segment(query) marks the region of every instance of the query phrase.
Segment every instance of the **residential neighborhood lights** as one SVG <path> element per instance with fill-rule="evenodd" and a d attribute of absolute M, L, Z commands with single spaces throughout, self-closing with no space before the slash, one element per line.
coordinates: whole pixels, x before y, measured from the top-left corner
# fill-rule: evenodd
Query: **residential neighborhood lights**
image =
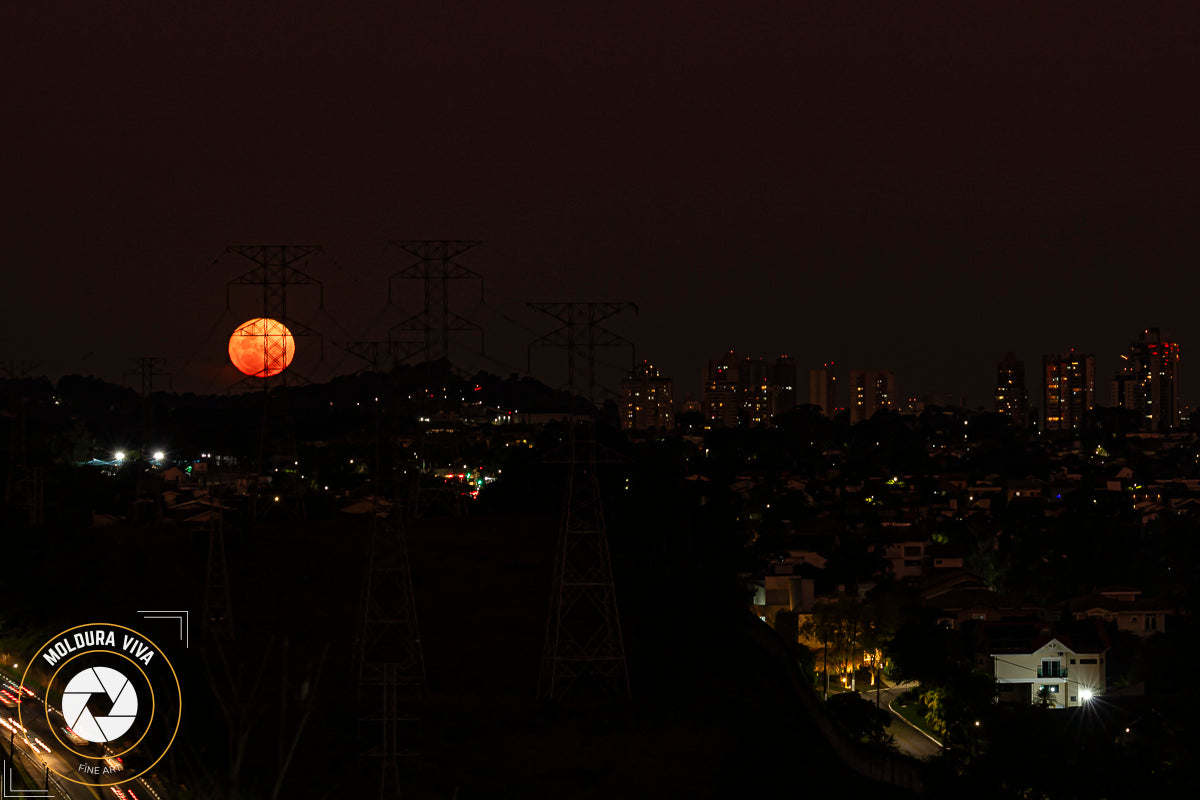
<path fill-rule="evenodd" d="M 1080 700 L 1083 702 L 1087 702 L 1093 699 L 1093 693 L 1091 689 L 1087 688 L 1081 688 L 1079 694 Z"/>

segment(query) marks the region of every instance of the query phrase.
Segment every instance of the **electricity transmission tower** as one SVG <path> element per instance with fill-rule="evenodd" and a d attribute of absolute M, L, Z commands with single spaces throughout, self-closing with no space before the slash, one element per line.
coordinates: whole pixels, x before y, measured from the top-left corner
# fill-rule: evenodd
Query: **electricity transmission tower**
<path fill-rule="evenodd" d="M 371 539 L 361 595 L 361 612 L 356 653 L 360 731 L 365 747 L 365 755 L 379 761 L 379 799 L 383 800 L 398 797 L 401 789 L 400 758 L 416 755 L 419 735 L 419 718 L 415 707 L 426 695 L 426 676 L 404 529 L 398 501 L 386 519 L 381 519 L 382 468 L 380 410 L 376 405 L 374 429 L 374 459 L 370 535 Z M 373 348 L 372 372 L 378 369 L 378 350 Z"/>
<path fill-rule="evenodd" d="M 250 286 L 258 288 L 262 294 L 262 316 L 283 323 L 295 337 L 308 336 L 320 337 L 319 333 L 288 314 L 288 287 L 317 286 L 319 294 L 320 308 L 323 308 L 323 284 L 294 265 L 298 262 L 305 261 L 311 256 L 323 254 L 323 247 L 316 245 L 233 245 L 226 248 L 225 253 L 239 255 L 255 263 L 255 267 L 227 282 L 227 309 L 230 305 L 231 291 L 234 286 Z"/>
<path fill-rule="evenodd" d="M 358 688 L 360 728 L 366 748 L 365 755 L 380 761 L 380 799 L 395 797 L 399 782 L 399 759 L 417 755 L 420 720 L 416 706 L 426 695 L 427 686 L 404 530 L 399 517 L 394 515 L 385 521 L 374 521 L 363 592 L 363 615 L 358 662 Z"/>
<path fill-rule="evenodd" d="M 139 357 L 132 359 L 137 368 L 126 373 L 126 378 L 130 375 L 140 375 L 141 385 L 140 397 L 148 398 L 154 390 L 154 378 L 165 375 L 169 379 L 172 374 L 161 369 L 166 365 L 167 359 L 159 357 Z M 149 418 L 153 416 L 150 409 L 143 409 L 143 425 L 149 425 Z"/>
<path fill-rule="evenodd" d="M 51 496 L 55 496 L 53 489 L 57 482 L 46 478 L 42 468 L 31 465 L 29 457 L 26 423 L 28 399 L 25 395 L 25 383 L 39 363 L 27 360 L 0 362 L 0 373 L 10 381 L 12 412 L 10 425 L 9 460 L 4 499 L 6 503 L 13 502 L 26 512 L 28 524 L 33 527 L 42 527 L 46 521 L 46 511 L 49 506 L 57 513 L 57 502 L 48 503 L 46 496 L 47 485 L 52 487 Z"/>
<path fill-rule="evenodd" d="M 226 253 L 242 256 L 257 265 L 227 283 L 227 309 L 230 305 L 231 290 L 236 286 L 253 287 L 261 291 L 262 307 L 261 316 L 284 324 L 294 337 L 315 337 L 323 343 L 320 333 L 289 315 L 288 307 L 288 288 L 317 286 L 319 297 L 319 308 L 323 308 L 323 288 L 322 283 L 295 265 L 314 255 L 322 254 L 324 249 L 316 245 L 234 245 L 226 248 Z M 289 369 L 284 369 L 275 375 L 258 378 L 248 377 L 238 383 L 261 381 L 263 400 L 255 480 L 263 473 L 265 459 L 269 452 L 280 464 L 272 474 L 282 474 L 282 481 L 287 488 L 275 493 L 277 498 L 286 496 L 291 511 L 302 517 L 304 513 L 302 489 L 295 480 L 286 480 L 289 474 L 298 473 L 299 461 L 288 391 L 289 382 L 307 382 L 306 378 Z M 259 489 L 256 485 L 251 495 L 251 519 L 259 516 Z M 272 349 L 268 342 L 268 356 Z M 272 384 L 278 391 L 271 392 Z"/>
<path fill-rule="evenodd" d="M 423 287 L 423 309 L 398 323 L 389 331 L 389 339 L 398 345 L 401 361 L 419 353 L 426 365 L 438 359 L 449 359 L 449 341 L 451 332 L 478 332 L 482 350 L 483 330 L 481 326 L 450 310 L 450 282 L 457 280 L 479 280 L 481 301 L 483 292 L 482 275 L 457 263 L 454 259 L 482 243 L 475 240 L 390 240 L 391 244 L 417 260 L 389 276 L 388 294 L 389 304 L 393 302 L 395 279 L 422 281 Z"/>
<path fill-rule="evenodd" d="M 139 375 L 141 383 L 142 426 L 139 459 L 144 462 L 149 460 L 147 454 L 153 435 L 153 395 L 155 377 L 164 376 L 170 378 L 170 374 L 162 369 L 166 364 L 166 358 L 146 357 L 133 358 L 137 369 L 125 373 L 126 379 L 131 375 Z M 155 516 L 161 518 L 162 514 L 159 475 L 142 472 L 137 476 L 134 517 L 140 519 L 143 506 L 147 501 L 145 495 L 153 493 L 152 503 L 155 511 Z"/>
<path fill-rule="evenodd" d="M 0 364 L 3 375 L 10 383 L 11 407 L 9 458 L 4 499 L 6 503 L 10 502 L 19 491 L 22 483 L 28 476 L 28 446 L 26 432 L 26 400 L 23 383 L 37 366 L 36 362 L 11 360 Z"/>
<path fill-rule="evenodd" d="M 430 399 L 439 364 L 449 370 L 451 333 L 478 333 L 481 352 L 483 348 L 483 327 L 451 310 L 450 288 L 453 281 L 479 281 L 481 302 L 483 294 L 483 276 L 456 262 L 457 257 L 482 243 L 476 240 L 391 240 L 391 244 L 415 260 L 389 277 L 389 303 L 393 302 L 396 280 L 421 281 L 423 291 L 423 309 L 405 319 L 389 330 L 389 341 L 394 344 L 393 354 L 398 362 L 420 355 L 429 392 L 422 394 L 416 440 L 417 463 L 410 475 L 408 503 L 415 518 L 433 511 L 440 511 L 458 516 L 466 514 L 466 505 L 462 485 L 437 479 L 431 474 L 436 467 L 446 468 L 460 463 L 461 450 L 458 431 L 451 425 L 436 425 L 437 434 L 428 429 L 442 410 Z"/>
<path fill-rule="evenodd" d="M 230 586 L 224 540 L 224 508 L 220 503 L 214 486 L 210 488 L 210 508 L 208 524 L 209 542 L 207 567 L 205 579 L 203 619 L 205 634 L 213 638 L 220 637 L 233 640 L 235 630 Z"/>
<path fill-rule="evenodd" d="M 599 445 L 595 441 L 596 350 L 601 347 L 629 347 L 632 354 L 632 344 L 600 323 L 636 305 L 626 302 L 562 302 L 527 304 L 561 322 L 559 327 L 535 340 L 529 347 L 562 347 L 568 352 L 568 385 L 572 405 L 565 459 L 569 469 L 556 553 L 552 588 L 538 692 L 541 700 L 562 701 L 583 677 L 608 697 L 629 698 L 630 687 L 614 586 L 597 470 Z M 577 413 L 576 399 L 581 392 L 589 405 L 582 414 Z"/>
<path fill-rule="evenodd" d="M 360 369 L 359 374 L 366 369 L 373 373 L 378 371 L 379 366 L 384 360 L 385 355 L 389 358 L 395 359 L 399 350 L 398 343 L 387 340 L 361 340 L 346 342 L 334 342 L 335 346 L 367 362 L 367 366 Z"/>

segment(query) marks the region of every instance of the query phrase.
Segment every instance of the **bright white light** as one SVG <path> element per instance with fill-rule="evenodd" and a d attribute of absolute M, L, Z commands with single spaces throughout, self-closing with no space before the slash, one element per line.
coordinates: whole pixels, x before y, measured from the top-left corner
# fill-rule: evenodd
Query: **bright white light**
<path fill-rule="evenodd" d="M 152 458 L 156 461 L 162 461 L 165 457 L 165 453 L 162 451 L 155 451 Z"/>
<path fill-rule="evenodd" d="M 1080 697 L 1081 701 L 1085 702 L 1089 701 L 1093 698 L 1093 694 L 1092 690 L 1086 688 L 1080 689 Z"/>
<path fill-rule="evenodd" d="M 126 456 L 125 451 L 117 451 L 114 455 L 115 460 L 119 462 L 125 460 Z"/>

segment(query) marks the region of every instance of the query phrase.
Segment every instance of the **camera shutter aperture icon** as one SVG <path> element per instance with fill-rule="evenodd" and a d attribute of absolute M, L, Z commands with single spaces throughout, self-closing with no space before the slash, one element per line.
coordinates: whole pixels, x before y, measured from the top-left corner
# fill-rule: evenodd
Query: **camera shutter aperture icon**
<path fill-rule="evenodd" d="M 69 680 L 63 692 L 62 710 L 68 726 L 79 736 L 95 743 L 109 742 L 125 734 L 132 726 L 137 716 L 138 704 L 136 691 L 127 677 L 118 670 L 102 666 L 84 669 Z M 102 695 L 112 705 L 106 714 L 96 716 L 88 704 L 94 695 Z"/>

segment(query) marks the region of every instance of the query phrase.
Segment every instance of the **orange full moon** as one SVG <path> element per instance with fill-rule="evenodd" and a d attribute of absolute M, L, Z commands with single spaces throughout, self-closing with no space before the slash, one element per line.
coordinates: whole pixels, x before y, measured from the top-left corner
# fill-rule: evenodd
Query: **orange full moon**
<path fill-rule="evenodd" d="M 254 318 L 240 325 L 230 337 L 228 350 L 231 361 L 238 370 L 251 377 L 269 377 L 281 373 L 291 362 L 295 353 L 295 340 L 288 328 L 277 320 L 266 318 Z"/>

